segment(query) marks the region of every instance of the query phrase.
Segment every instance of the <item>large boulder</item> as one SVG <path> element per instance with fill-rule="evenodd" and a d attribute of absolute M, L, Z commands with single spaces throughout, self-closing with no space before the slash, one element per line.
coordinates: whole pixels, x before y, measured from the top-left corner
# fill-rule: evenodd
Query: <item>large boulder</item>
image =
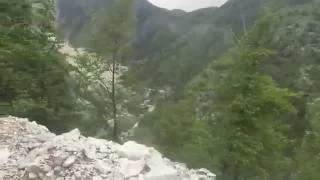
<path fill-rule="evenodd" d="M 24 119 L 11 117 L 0 118 L 0 180 L 28 180 L 32 179 L 39 180 L 215 180 L 215 175 L 206 169 L 194 170 L 188 170 L 184 164 L 175 163 L 163 157 L 158 151 L 153 148 L 147 147 L 132 141 L 127 142 L 122 145 L 107 140 L 83 137 L 77 129 L 61 135 L 56 135 L 52 133 L 45 127 Z"/>

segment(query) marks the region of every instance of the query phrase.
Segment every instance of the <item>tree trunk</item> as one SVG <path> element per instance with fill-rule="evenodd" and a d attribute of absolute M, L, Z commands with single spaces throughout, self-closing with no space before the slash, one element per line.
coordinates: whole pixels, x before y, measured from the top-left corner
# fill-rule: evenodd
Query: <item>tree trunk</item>
<path fill-rule="evenodd" d="M 237 166 L 235 166 L 234 173 L 234 178 L 233 179 L 235 180 L 239 180 L 239 171 Z"/>
<path fill-rule="evenodd" d="M 113 133 L 113 137 L 114 141 L 118 142 L 119 141 L 118 136 L 118 130 L 117 113 L 116 101 L 115 88 L 115 80 L 116 64 L 116 53 L 113 54 L 112 67 L 112 93 L 111 97 L 112 99 L 113 115 L 114 124 Z"/>
<path fill-rule="evenodd" d="M 241 18 L 243 31 L 244 35 L 247 31 L 247 28 L 246 15 L 242 13 L 241 14 L 240 16 Z"/>

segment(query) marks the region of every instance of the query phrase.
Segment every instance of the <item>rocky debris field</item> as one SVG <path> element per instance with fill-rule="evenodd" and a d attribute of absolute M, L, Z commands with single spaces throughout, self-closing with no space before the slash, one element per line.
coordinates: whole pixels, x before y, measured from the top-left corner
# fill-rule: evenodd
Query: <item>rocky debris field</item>
<path fill-rule="evenodd" d="M 172 162 L 164 157 L 155 149 L 138 144 L 132 141 L 127 142 L 122 145 L 106 140 L 82 136 L 78 130 L 74 130 L 70 132 L 60 135 L 56 135 L 52 133 L 45 127 L 21 118 L 10 117 L 0 118 L 0 179 L 3 180 L 98 180 L 215 180 L 215 175 L 206 169 L 190 170 L 183 164 Z"/>

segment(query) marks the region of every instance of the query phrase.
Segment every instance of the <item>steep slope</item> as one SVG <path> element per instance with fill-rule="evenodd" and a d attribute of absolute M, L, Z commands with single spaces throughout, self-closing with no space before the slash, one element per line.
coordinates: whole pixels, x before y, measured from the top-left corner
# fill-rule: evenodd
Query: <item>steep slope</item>
<path fill-rule="evenodd" d="M 134 4 L 134 13 L 136 17 L 136 35 L 133 42 L 135 53 L 135 59 L 147 61 L 139 66 L 138 79 L 141 80 L 151 86 L 170 86 L 177 90 L 181 90 L 185 83 L 201 71 L 208 63 L 223 54 L 233 43 L 234 38 L 243 34 L 245 30 L 251 26 L 260 8 L 266 0 L 233 0 L 218 8 L 207 8 L 188 13 L 180 10 L 175 10 L 171 11 L 157 7 L 145 0 L 136 0 Z M 70 25 L 72 30 L 66 33 L 73 44 L 86 46 L 89 36 L 88 26 L 95 27 L 98 22 L 92 22 L 89 17 L 91 16 L 96 19 L 99 19 L 99 12 L 94 15 L 89 13 L 93 8 L 94 1 L 86 6 L 81 5 L 80 2 L 60 0 L 61 3 L 66 9 L 73 4 L 81 9 L 77 11 L 83 14 L 75 18 L 74 14 L 61 10 L 59 16 L 64 17 L 60 22 L 69 22 L 63 19 L 75 19 L 76 24 L 73 23 L 60 23 L 62 31 L 64 31 L 66 24 Z M 109 6 L 106 2 L 104 7 Z M 104 9 L 102 4 L 99 8 Z M 70 2 L 66 5 L 64 2 Z M 83 16 L 83 18 L 77 18 Z"/>
<path fill-rule="evenodd" d="M 83 43 L 83 41 L 77 40 L 81 36 L 81 33 L 88 33 L 87 29 L 92 15 L 98 10 L 105 7 L 108 7 L 109 4 L 112 3 L 112 0 L 91 0 L 93 1 L 87 0 L 56 0 L 56 13 L 57 11 L 56 20 L 57 25 L 61 38 L 69 40 L 76 43 Z"/>
<path fill-rule="evenodd" d="M 222 55 L 228 48 L 232 46 L 235 38 L 243 34 L 247 28 L 250 28 L 265 0 L 248 0 L 242 1 L 234 0 L 227 3 L 219 8 L 207 8 L 188 13 L 184 12 L 170 11 L 164 11 L 152 13 L 145 16 L 138 16 L 138 20 L 137 37 L 135 43 L 135 51 L 137 59 L 143 59 L 142 63 L 139 61 L 138 70 L 138 78 L 152 87 L 170 86 L 178 94 L 189 80 L 202 71 L 207 64 Z"/>
<path fill-rule="evenodd" d="M 179 180 L 191 180 L 196 179 L 211 180 L 215 180 L 215 175 L 207 170 L 203 169 L 197 170 L 188 170 L 184 164 L 172 162 L 165 158 L 155 149 L 141 145 L 131 141 L 121 145 L 105 140 L 82 136 L 78 130 L 74 130 L 70 132 L 60 135 L 56 135 L 48 131 L 46 127 L 38 125 L 25 119 L 10 117 L 0 119 L 0 178 L 4 180 L 29 180 L 33 179 L 44 180 L 77 179 L 82 180 L 100 180 L 104 179 L 125 180 L 160 180 L 164 179 Z"/>
<path fill-rule="evenodd" d="M 316 0 L 308 1 L 278 1 L 276 4 L 281 7 L 267 13 L 270 17 L 271 25 L 270 32 L 266 35 L 262 37 L 258 37 L 265 46 L 269 48 L 274 52 L 274 56 L 265 61 L 262 69 L 275 80 L 281 86 L 289 89 L 299 94 L 298 98 L 294 103 L 298 112 L 293 116 L 283 118 L 290 122 L 293 133 L 295 138 L 301 139 L 309 129 L 310 125 L 308 118 L 308 105 L 319 97 L 320 93 L 319 89 L 320 85 L 319 79 L 320 75 L 320 62 L 319 64 L 320 53 L 319 49 L 320 45 L 320 37 L 318 32 L 320 32 L 320 14 L 318 10 L 320 7 L 320 2 Z M 218 78 L 223 76 L 223 74 L 218 74 L 221 70 L 214 67 L 211 65 L 202 72 L 201 75 L 193 79 L 189 84 L 199 90 L 198 96 L 206 96 L 201 93 L 207 94 L 210 97 L 212 97 L 212 89 L 215 85 L 214 77 Z M 207 104 L 213 103 L 209 97 Z M 255 38 L 253 34 L 251 38 Z"/>
<path fill-rule="evenodd" d="M 319 1 L 273 1 L 272 4 L 268 4 L 270 8 L 261 12 L 259 19 L 267 18 L 268 26 L 259 23 L 253 26 L 256 31 L 249 34 L 239 39 L 252 39 L 255 44 L 250 44 L 254 47 L 262 46 L 261 51 L 256 53 L 254 58 L 250 56 L 243 56 L 253 60 L 260 60 L 257 55 L 273 54 L 269 58 L 263 59 L 262 69 L 259 73 L 265 74 L 280 87 L 297 94 L 291 103 L 295 106 L 296 112 L 282 115 L 279 120 L 285 123 L 287 129 L 282 131 L 288 139 L 287 146 L 282 156 L 283 160 L 279 166 L 274 160 L 267 166 L 270 179 L 317 179 L 319 173 L 314 169 L 319 160 L 311 158 L 319 152 L 318 144 L 313 145 L 313 141 L 318 141 L 318 125 L 314 125 L 317 120 L 309 118 L 314 115 L 310 106 L 318 105 L 320 92 L 319 79 L 320 73 L 319 69 L 320 25 L 319 13 L 320 5 Z M 176 102 L 166 102 L 158 105 L 155 111 L 140 122 L 141 131 L 150 133 L 146 142 L 151 142 L 161 147 L 166 154 L 172 158 L 183 159 L 191 164 L 199 159 L 210 159 L 205 166 L 214 169 L 222 179 L 230 179 L 230 174 L 225 173 L 229 163 L 222 161 L 217 163 L 215 158 L 211 156 L 211 152 L 220 153 L 228 158 L 231 154 L 225 154 L 225 143 L 230 141 L 218 137 L 227 135 L 222 130 L 226 127 L 217 125 L 233 118 L 237 119 L 239 115 L 233 117 L 224 111 L 230 110 L 230 106 L 244 103 L 247 96 L 239 95 L 239 101 L 223 106 L 222 102 L 229 100 L 235 93 L 230 89 L 239 87 L 239 84 L 250 85 L 251 76 L 241 82 L 237 82 L 237 77 L 244 74 L 236 74 L 236 70 L 250 71 L 241 66 L 234 66 L 228 70 L 233 61 L 243 61 L 243 57 L 239 53 L 239 49 L 233 49 L 219 58 L 221 63 L 218 67 L 213 59 L 203 71 L 184 87 L 184 95 Z M 219 84 L 229 84 L 228 88 L 217 94 L 216 89 Z M 234 72 L 234 81 L 230 82 L 224 79 L 227 71 L 231 77 Z M 242 125 L 237 122 L 234 127 L 226 130 L 235 131 Z M 296 155 L 302 145 L 305 149 L 305 154 Z M 246 123 L 244 129 L 251 127 L 252 123 Z M 297 156 L 307 157 L 296 162 Z M 251 107 L 248 113 L 254 112 L 256 107 Z M 244 93 L 253 87 L 242 88 Z M 262 110 L 274 114 L 263 106 Z M 268 32 L 261 34 L 257 32 L 264 30 Z M 210 145 L 203 143 L 210 141 Z M 306 149 L 306 142 L 310 143 Z M 255 135 L 249 134 L 250 138 Z M 254 53 L 254 48 L 250 49 Z M 154 136 L 154 141 L 150 140 Z M 244 141 L 250 139 L 246 137 Z M 237 54 L 232 56 L 229 54 Z M 252 117 L 252 113 L 248 118 Z M 303 178 L 295 178 L 298 176 Z"/>

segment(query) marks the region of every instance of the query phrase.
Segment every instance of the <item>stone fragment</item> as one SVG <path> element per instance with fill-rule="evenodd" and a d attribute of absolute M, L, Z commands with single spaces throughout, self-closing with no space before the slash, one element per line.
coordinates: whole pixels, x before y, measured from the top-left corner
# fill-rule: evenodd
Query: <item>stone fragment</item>
<path fill-rule="evenodd" d="M 76 156 L 72 156 L 68 157 L 63 163 L 62 166 L 66 168 L 69 167 L 74 164 L 76 160 Z"/>
<path fill-rule="evenodd" d="M 58 166 L 57 165 L 54 169 L 54 172 L 58 172 L 57 173 L 61 171 L 62 171 L 62 167 Z"/>
<path fill-rule="evenodd" d="M 52 170 L 50 166 L 46 164 L 42 164 L 44 165 L 40 165 L 42 166 L 40 167 L 43 171 L 44 172 L 46 173 Z"/>
<path fill-rule="evenodd" d="M 141 173 L 145 166 L 145 163 L 143 159 L 137 161 L 133 161 L 125 158 L 123 158 L 119 160 L 120 166 L 120 173 L 122 173 L 125 177 L 126 178 L 134 176 L 138 176 Z"/>
<path fill-rule="evenodd" d="M 128 158 L 130 160 L 139 160 L 149 155 L 149 149 L 145 146 L 132 141 L 129 141 L 127 142 L 117 150 L 118 153 L 120 157 Z"/>
<path fill-rule="evenodd" d="M 27 166 L 27 171 L 30 172 L 37 174 L 41 173 L 42 172 L 44 171 L 41 169 L 41 164 L 38 164 L 38 162 L 36 163 L 32 163 L 28 165 Z"/>
<path fill-rule="evenodd" d="M 95 176 L 91 179 L 94 180 L 103 180 L 101 176 Z"/>
<path fill-rule="evenodd" d="M 1 165 L 7 162 L 8 158 L 9 158 L 11 153 L 10 152 L 7 148 L 3 148 L 5 149 L 0 149 L 0 165 Z"/>
<path fill-rule="evenodd" d="M 37 177 L 37 175 L 35 173 L 31 172 L 28 174 L 28 178 L 31 179 L 36 179 Z"/>
<path fill-rule="evenodd" d="M 151 167 L 151 168 L 150 172 L 146 173 L 144 176 L 143 180 L 169 180 L 167 179 L 174 180 L 179 180 L 179 177 L 176 170 L 173 168 L 169 166 L 158 166 L 156 167 Z"/>
<path fill-rule="evenodd" d="M 44 179 L 45 176 L 41 171 L 38 175 L 40 179 Z"/>
<path fill-rule="evenodd" d="M 100 160 L 96 161 L 96 163 L 94 164 L 94 168 L 101 172 L 102 173 L 106 174 L 107 173 L 111 171 L 111 169 L 105 164 L 104 163 L 102 160 Z"/>

